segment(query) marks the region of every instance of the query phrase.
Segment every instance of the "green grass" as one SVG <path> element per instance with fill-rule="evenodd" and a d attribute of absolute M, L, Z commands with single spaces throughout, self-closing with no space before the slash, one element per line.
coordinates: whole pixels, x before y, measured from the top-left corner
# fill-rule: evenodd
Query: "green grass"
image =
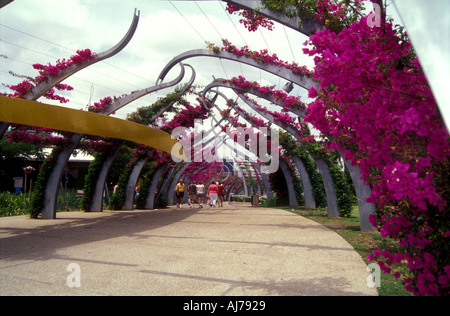
<path fill-rule="evenodd" d="M 23 215 L 30 215 L 30 203 L 29 194 L 13 194 L 9 192 L 0 192 L 0 217 L 14 216 Z M 78 196 L 75 190 L 68 190 L 65 196 L 61 189 L 58 196 L 57 205 L 57 211 L 67 211 L 78 210 L 80 209 L 81 201 L 82 197 Z"/>
<path fill-rule="evenodd" d="M 361 232 L 360 227 L 359 211 L 357 206 L 354 206 L 350 217 L 346 218 L 328 218 L 326 209 L 318 209 L 308 210 L 303 207 L 276 207 L 300 215 L 323 225 L 334 231 L 346 240 L 360 255 L 366 264 L 372 263 L 367 261 L 367 255 L 377 248 L 393 251 L 398 247 L 397 242 L 388 238 L 382 238 L 378 232 Z M 378 290 L 380 296 L 411 296 L 411 294 L 404 289 L 403 280 L 394 278 L 392 274 L 388 275 L 381 272 L 381 286 Z M 405 276 L 408 272 L 408 268 L 404 264 L 394 266 L 393 269 L 397 270 Z"/>

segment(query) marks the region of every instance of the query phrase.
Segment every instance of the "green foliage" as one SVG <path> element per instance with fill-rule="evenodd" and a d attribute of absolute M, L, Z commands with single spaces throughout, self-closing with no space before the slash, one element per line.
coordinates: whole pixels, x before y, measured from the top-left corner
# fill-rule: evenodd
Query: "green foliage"
<path fill-rule="evenodd" d="M 336 190 L 337 201 L 340 214 L 341 217 L 350 217 L 352 210 L 352 201 L 353 199 L 352 190 L 343 171 L 340 168 L 337 163 L 335 163 L 328 155 L 325 160 L 329 168 L 331 176 L 332 176 Z"/>
<path fill-rule="evenodd" d="M 158 99 L 155 103 L 150 106 L 138 108 L 137 111 L 127 115 L 127 119 L 135 122 L 141 124 L 148 125 L 154 122 L 156 114 L 166 107 L 171 104 L 177 103 L 189 106 L 189 103 L 183 98 L 184 94 L 180 94 L 182 87 L 177 87 L 173 93 L 168 94 L 163 98 Z M 167 108 L 163 114 L 171 112 L 177 112 L 177 107 L 173 106 L 168 109 Z M 192 89 L 185 93 L 191 93 Z"/>
<path fill-rule="evenodd" d="M 151 164 L 146 164 L 151 166 L 150 170 L 144 173 L 142 184 L 138 198 L 136 203 L 136 207 L 139 209 L 144 209 L 149 192 L 150 187 L 154 176 L 155 171 L 156 170 L 152 168 L 157 164 L 154 162 L 149 163 Z"/>
<path fill-rule="evenodd" d="M 299 157 L 302 161 L 309 176 L 313 191 L 313 195 L 316 203 L 316 207 L 326 207 L 327 203 L 324 185 L 323 180 L 315 165 L 315 163 L 310 156 L 304 147 L 299 147 Z"/>
<path fill-rule="evenodd" d="M 44 207 L 45 191 L 47 185 L 48 179 L 57 162 L 57 159 L 61 149 L 54 149 L 51 155 L 45 160 L 39 173 L 38 178 L 33 191 L 31 201 L 31 205 L 30 216 L 35 219 L 42 211 Z"/>
<path fill-rule="evenodd" d="M 160 209 L 167 208 L 168 202 L 167 198 L 163 197 L 164 196 L 160 195 L 155 199 L 154 206 L 155 209 Z"/>
<path fill-rule="evenodd" d="M 296 195 L 297 201 L 299 205 L 305 205 L 304 191 L 302 182 L 300 177 L 295 176 L 295 172 L 291 166 L 287 163 L 286 165 L 288 168 L 292 176 L 292 179 L 294 188 Z"/>
<path fill-rule="evenodd" d="M 233 195 L 232 201 L 235 202 L 249 202 L 250 204 L 251 200 L 251 197 L 246 196 L 242 195 Z"/>
<path fill-rule="evenodd" d="M 102 169 L 104 163 L 107 157 L 107 153 L 97 153 L 94 155 L 94 159 L 90 165 L 88 171 L 88 173 L 85 178 L 85 183 L 83 191 L 84 191 L 84 197 L 82 203 L 82 209 L 89 213 L 92 202 L 93 197 L 95 190 L 96 183 Z"/>
<path fill-rule="evenodd" d="M 295 141 L 293 137 L 288 133 L 282 133 L 280 136 L 280 140 L 283 147 L 288 153 L 291 156 L 298 156 L 302 161 L 308 174 L 313 190 L 313 195 L 316 202 L 316 207 L 326 207 L 327 204 L 325 191 L 323 182 L 322 178 L 315 165 L 314 161 L 309 154 L 308 149 L 313 150 L 315 145 L 316 144 L 306 143 L 302 146 L 297 146 Z M 309 134 L 309 131 L 305 132 Z"/>
<path fill-rule="evenodd" d="M 0 192 L 0 217 L 22 215 L 29 214 L 28 204 L 30 199 L 25 195 L 21 195 L 13 194 L 9 192 Z"/>
<path fill-rule="evenodd" d="M 264 196 L 260 198 L 260 202 L 259 205 L 263 207 L 273 207 L 277 206 L 277 196 L 275 192 L 273 198 L 268 198 Z"/>
<path fill-rule="evenodd" d="M 353 186 L 351 180 L 349 183 L 349 174 L 345 174 L 344 172 L 335 161 L 340 157 L 337 153 L 332 155 L 326 152 L 321 144 L 316 142 L 312 143 L 304 143 L 300 148 L 296 143 L 293 137 L 287 133 L 282 133 L 280 136 L 280 143 L 290 156 L 296 155 L 301 158 L 310 177 L 310 180 L 313 187 L 314 198 L 318 207 L 326 207 L 326 197 L 322 178 L 313 164 L 309 152 L 321 158 L 326 162 L 328 166 L 335 185 L 338 205 L 341 217 L 350 217 L 353 203 L 356 199 Z M 306 135 L 310 132 L 306 131 Z"/>
<path fill-rule="evenodd" d="M 126 191 L 129 178 L 134 167 L 134 164 L 130 165 L 132 166 L 127 166 L 123 171 L 119 179 L 118 188 L 117 192 L 111 197 L 110 206 L 111 210 L 121 210 L 126 199 Z"/>
<path fill-rule="evenodd" d="M 330 5 L 338 4 L 341 8 L 340 12 L 343 14 L 342 18 L 335 13 L 328 9 L 324 10 L 323 3 L 327 3 L 327 1 L 309 0 L 261 0 L 263 7 L 277 12 L 291 18 L 296 17 L 300 17 L 302 21 L 315 19 L 321 21 L 328 28 L 337 32 L 341 31 L 344 27 L 348 26 L 359 19 L 364 9 L 364 2 L 352 0 L 336 1 L 336 3 L 330 2 Z M 323 5 L 319 5 L 321 1 Z"/>
<path fill-rule="evenodd" d="M 40 159 L 44 159 L 43 147 L 33 145 L 33 144 L 20 143 L 10 142 L 5 139 L 0 139 L 0 160 L 26 160 L 27 158 Z"/>
<path fill-rule="evenodd" d="M 81 208 L 83 199 L 82 196 L 77 195 L 77 194 L 76 190 L 67 190 L 65 194 L 63 190 L 60 190 L 58 195 L 57 202 L 57 211 L 69 211 L 78 210 Z"/>
<path fill-rule="evenodd" d="M 30 200 L 28 194 L 13 194 L 9 192 L 0 192 L 0 217 L 12 216 L 25 215 L 30 214 Z M 64 197 L 64 192 L 62 191 L 59 192 L 57 203 L 57 211 L 70 211 L 79 209 L 82 201 L 82 197 L 77 195 L 76 190 L 68 190 Z"/>

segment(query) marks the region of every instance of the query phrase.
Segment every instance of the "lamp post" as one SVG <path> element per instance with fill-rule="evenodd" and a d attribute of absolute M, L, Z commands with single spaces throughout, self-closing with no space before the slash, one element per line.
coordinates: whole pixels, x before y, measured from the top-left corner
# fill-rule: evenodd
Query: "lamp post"
<path fill-rule="evenodd" d="M 27 191 L 27 182 L 28 182 L 27 178 L 28 174 L 31 174 L 34 170 L 35 172 L 35 168 L 31 166 L 26 166 L 28 167 L 24 167 L 23 169 L 25 176 L 25 181 L 24 194 L 24 198 Z M 30 179 L 30 186 L 29 199 L 31 202 L 31 193 L 32 179 Z M 28 208 L 28 205 L 27 206 Z"/>
<path fill-rule="evenodd" d="M 27 175 L 33 173 L 31 172 L 35 171 L 35 168 L 31 166 L 26 166 L 28 167 L 24 167 L 23 170 L 25 174 L 25 184 L 24 193 L 26 193 L 27 189 Z"/>

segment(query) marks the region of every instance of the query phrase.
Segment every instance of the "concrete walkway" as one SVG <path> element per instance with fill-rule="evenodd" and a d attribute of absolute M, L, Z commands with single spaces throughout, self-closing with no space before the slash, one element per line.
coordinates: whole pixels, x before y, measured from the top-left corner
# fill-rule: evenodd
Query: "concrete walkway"
<path fill-rule="evenodd" d="M 249 207 L 243 204 L 226 204 L 224 208 L 189 209 L 186 205 L 183 209 L 172 208 L 165 210 L 140 210 L 116 212 L 90 213 L 77 212 L 57 213 L 57 220 L 34 220 L 23 217 L 0 218 L 0 295 L 173 295 L 190 296 L 205 295 L 212 296 L 235 295 L 239 296 L 342 295 L 377 295 L 377 290 L 368 288 L 366 266 L 360 257 L 348 243 L 334 232 L 316 223 L 297 215 L 281 210 Z"/>

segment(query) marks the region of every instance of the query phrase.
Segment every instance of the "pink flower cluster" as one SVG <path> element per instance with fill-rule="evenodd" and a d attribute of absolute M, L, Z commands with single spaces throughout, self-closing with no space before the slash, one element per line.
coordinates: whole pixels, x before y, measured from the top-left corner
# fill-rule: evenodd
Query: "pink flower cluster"
<path fill-rule="evenodd" d="M 114 151 L 120 147 L 123 141 L 95 136 L 91 135 L 82 139 L 80 143 L 80 149 L 90 153 L 99 153 L 97 152 L 105 153 Z"/>
<path fill-rule="evenodd" d="M 292 108 L 301 109 L 305 110 L 306 106 L 301 100 L 300 97 L 288 95 L 283 90 L 277 90 L 270 86 L 262 86 L 256 82 L 251 82 L 241 76 L 231 78 L 230 80 L 222 80 L 225 82 L 230 83 L 244 89 L 253 89 L 257 94 L 262 95 L 267 95 L 272 98 L 276 101 L 283 100 L 282 108 L 283 106 L 283 111 L 287 111 Z"/>
<path fill-rule="evenodd" d="M 202 104 L 195 106 L 189 107 L 182 110 L 169 122 L 164 126 L 161 129 L 167 132 L 172 132 L 174 128 L 181 127 L 194 127 L 194 119 L 207 119 L 208 113 Z"/>
<path fill-rule="evenodd" d="M 335 24 L 339 24 L 346 18 L 346 13 L 349 8 L 345 3 L 341 2 L 336 3 L 335 1 L 325 0 L 318 0 L 317 3 L 316 14 L 315 19 L 319 21 L 330 29 L 332 29 Z M 355 7 L 359 8 L 362 2 L 359 0 L 355 0 Z"/>
<path fill-rule="evenodd" d="M 70 57 L 69 60 L 58 60 L 55 65 L 47 64 L 49 65 L 33 64 L 34 69 L 38 70 L 39 75 L 33 79 L 24 80 L 18 84 L 8 87 L 15 92 L 6 96 L 8 97 L 21 98 L 26 98 L 27 94 L 29 94 L 35 86 L 51 77 L 57 77 L 60 72 L 72 65 L 77 65 L 87 60 L 91 60 L 97 56 L 88 49 L 84 50 L 78 50 L 76 55 Z M 47 99 L 59 101 L 61 103 L 67 103 L 69 100 L 61 96 L 55 94 L 55 89 L 59 91 L 73 91 L 72 87 L 66 84 L 59 83 L 43 95 Z"/>
<path fill-rule="evenodd" d="M 300 66 L 296 63 L 289 63 L 285 61 L 279 59 L 276 54 L 270 55 L 266 49 L 264 49 L 258 52 L 249 50 L 250 49 L 246 46 L 240 49 L 233 45 L 232 43 L 225 39 L 223 39 L 223 47 L 218 47 L 213 44 L 209 44 L 208 47 L 211 50 L 216 53 L 220 51 L 223 51 L 234 54 L 239 57 L 240 56 L 244 56 L 248 57 L 252 59 L 258 63 L 267 64 L 271 64 L 289 69 L 294 74 L 300 76 L 312 76 L 312 71 L 308 70 L 306 66 Z"/>
<path fill-rule="evenodd" d="M 314 56 L 316 66 L 314 76 L 320 83 L 320 92 L 313 88 L 309 92 L 309 96 L 316 99 L 308 107 L 306 121 L 311 123 L 331 141 L 332 147 L 344 151 L 346 158 L 360 165 L 363 179 L 372 186 L 372 194 L 368 202 L 375 203 L 378 209 L 378 218 L 373 217 L 372 222 L 380 226 L 381 234 L 398 240 L 400 245 L 405 248 L 405 254 L 390 254 L 381 251 L 388 265 L 400 259 L 406 260 L 413 277 L 405 279 L 407 289 L 419 295 L 449 294 L 450 285 L 448 256 L 443 256 L 443 245 L 448 244 L 449 232 L 449 201 L 448 186 L 450 149 L 449 136 L 438 110 L 432 93 L 418 60 L 411 57 L 411 45 L 401 40 L 389 23 L 373 29 L 368 26 L 366 17 L 337 34 L 327 29 L 310 37 L 314 49 L 304 49 L 304 53 Z M 381 264 L 383 271 L 390 272 L 389 268 Z M 379 253 L 368 259 L 380 257 Z"/>
<path fill-rule="evenodd" d="M 286 126 L 294 126 L 295 128 L 295 118 L 286 113 L 281 113 L 273 111 L 268 110 L 266 107 L 263 107 L 259 105 L 257 105 L 255 109 L 271 115 L 273 116 L 275 121 L 277 121 Z"/>
<path fill-rule="evenodd" d="M 88 107 L 88 111 L 90 112 L 97 113 L 101 113 L 105 111 L 113 102 L 113 99 L 109 96 L 102 99 L 98 102 L 96 102 L 92 105 Z"/>
<path fill-rule="evenodd" d="M 37 146 L 60 146 L 62 147 L 71 145 L 71 141 L 68 133 L 64 132 L 60 132 L 56 133 L 53 129 L 42 128 L 38 127 L 32 127 L 23 125 L 15 124 L 11 124 L 12 129 L 5 134 L 5 138 L 10 142 L 22 143 L 29 144 L 33 144 Z"/>
<path fill-rule="evenodd" d="M 34 69 L 38 70 L 39 74 L 37 77 L 32 80 L 25 80 L 18 84 L 10 87 L 16 93 L 8 95 L 9 97 L 24 98 L 35 86 L 51 77 L 57 77 L 61 71 L 62 71 L 73 65 L 79 64 L 85 61 L 94 59 L 96 55 L 88 49 L 83 50 L 78 50 L 76 55 L 71 56 L 69 59 L 57 60 L 56 65 L 51 65 L 33 64 Z M 60 96 L 55 95 L 55 91 L 53 88 L 44 95 L 47 99 L 60 101 L 62 103 L 66 103 L 70 101 Z M 70 91 L 74 89 L 71 86 L 64 84 L 57 84 L 56 89 L 60 91 Z"/>
<path fill-rule="evenodd" d="M 265 127 L 266 125 L 265 121 L 256 117 L 256 116 L 250 114 L 243 109 L 239 106 L 235 106 L 237 111 L 238 111 L 239 115 L 248 121 L 251 122 L 252 125 L 256 127 Z"/>
<path fill-rule="evenodd" d="M 34 64 L 33 67 L 34 69 L 38 70 L 40 75 L 35 79 L 37 84 L 44 81 L 50 77 L 57 77 L 61 71 L 63 71 L 73 65 L 78 65 L 86 61 L 95 59 L 96 55 L 89 49 L 83 50 L 77 50 L 76 55 L 71 56 L 68 60 L 64 59 L 56 61 L 56 65 L 52 65 L 50 64 L 46 65 L 38 64 Z"/>
<path fill-rule="evenodd" d="M 208 162 L 204 161 L 202 162 L 193 162 L 185 169 L 184 174 L 188 175 L 189 179 L 194 182 L 198 184 L 201 180 L 205 184 L 212 180 L 217 180 L 217 178 L 220 174 L 223 169 L 223 163 L 215 161 L 213 162 Z"/>
<path fill-rule="evenodd" d="M 244 25 L 248 30 L 253 32 L 258 30 L 259 26 L 266 28 L 272 32 L 274 23 L 269 19 L 255 12 L 247 10 L 242 9 L 238 6 L 228 3 L 226 10 L 229 14 L 233 14 L 237 12 L 244 18 L 240 20 L 240 23 Z"/>

